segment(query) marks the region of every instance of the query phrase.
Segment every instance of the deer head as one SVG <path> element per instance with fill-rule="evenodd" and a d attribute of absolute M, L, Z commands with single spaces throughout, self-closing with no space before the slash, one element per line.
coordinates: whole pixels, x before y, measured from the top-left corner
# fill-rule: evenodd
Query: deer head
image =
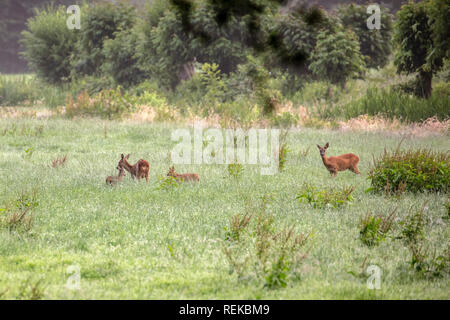
<path fill-rule="evenodd" d="M 170 176 L 175 177 L 176 173 L 174 167 L 175 166 L 173 166 L 169 168 L 169 172 L 168 172 L 167 176 Z"/>
<path fill-rule="evenodd" d="M 323 157 L 325 156 L 326 150 L 329 146 L 329 143 L 327 142 L 324 147 L 321 147 L 321 146 L 317 144 L 317 148 L 318 147 L 320 151 L 320 155 Z"/>
<path fill-rule="evenodd" d="M 119 170 L 124 167 L 128 164 L 127 161 L 129 159 L 130 155 L 129 153 L 127 156 L 124 156 L 124 154 L 121 154 L 121 159 L 120 159 L 116 168 Z"/>

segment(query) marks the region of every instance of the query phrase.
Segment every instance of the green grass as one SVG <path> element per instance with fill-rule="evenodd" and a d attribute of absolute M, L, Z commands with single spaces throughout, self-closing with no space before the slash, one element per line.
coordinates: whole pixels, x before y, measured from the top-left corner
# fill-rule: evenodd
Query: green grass
<path fill-rule="evenodd" d="M 0 133 L 13 124 L 19 127 L 44 128 L 39 135 L 22 134 L 22 129 L 0 136 L 0 205 L 19 199 L 23 193 L 34 194 L 39 204 L 33 210 L 34 222 L 30 232 L 0 229 L 0 297 L 4 299 L 40 297 L 48 299 L 111 299 L 313 299 L 450 299 L 449 277 L 429 279 L 420 276 L 410 266 L 411 254 L 402 241 L 389 239 L 372 248 L 365 246 L 359 239 L 359 222 L 368 212 L 388 214 L 396 207 L 399 221 L 410 214 L 411 207 L 420 208 L 427 201 L 428 224 L 424 228 L 425 237 L 441 251 L 448 247 L 450 235 L 449 221 L 441 218 L 446 215 L 447 194 L 406 194 L 393 198 L 364 192 L 371 186 L 367 176 L 372 157 L 380 155 L 385 147 L 394 149 L 401 138 L 389 134 L 353 133 L 308 129 L 293 132 L 286 138 L 290 149 L 284 171 L 274 176 L 262 176 L 258 167 L 246 164 L 240 180 L 229 177 L 226 165 L 177 165 L 177 172 L 197 172 L 201 176 L 199 184 L 187 183 L 169 190 L 158 188 L 158 177 L 165 176 L 170 164 L 167 154 L 176 143 L 169 140 L 174 126 L 159 124 L 137 124 L 108 121 L 106 139 L 104 122 L 99 120 L 62 120 L 0 119 Z M 253 277 L 242 279 L 231 273 L 223 249 L 227 227 L 232 216 L 243 212 L 248 201 L 256 201 L 268 193 L 273 199 L 266 210 L 274 215 L 276 229 L 294 225 L 296 231 L 311 235 L 308 255 L 304 261 L 298 279 L 288 282 L 286 288 L 270 289 Z M 346 207 L 317 209 L 296 200 L 297 193 L 306 182 L 320 189 L 354 185 L 353 201 Z M 150 182 L 135 183 L 128 174 L 122 183 L 113 189 L 105 184 L 105 177 L 117 173 L 116 166 L 121 153 L 131 153 L 130 162 L 143 158 L 150 162 Z M 346 170 L 333 179 L 323 165 L 315 145 L 330 141 L 329 156 L 352 152 L 360 157 L 360 176 Z M 405 139 L 401 147 L 450 150 L 449 136 Z M 367 276 L 359 277 L 363 263 L 377 265 L 382 269 L 381 290 L 369 290 L 366 285 Z M 71 291 L 64 287 L 70 274 L 65 273 L 70 265 L 78 265 L 81 271 L 81 290 Z M 51 161 L 67 153 L 66 165 L 52 169 Z M 310 147 L 310 152 L 300 158 L 295 155 Z M 401 233 L 401 227 L 394 227 L 392 234 Z"/>

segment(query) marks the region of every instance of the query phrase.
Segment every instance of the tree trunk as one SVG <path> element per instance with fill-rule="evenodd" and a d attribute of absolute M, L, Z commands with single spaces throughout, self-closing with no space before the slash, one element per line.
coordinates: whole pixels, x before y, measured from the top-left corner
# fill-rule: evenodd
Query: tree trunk
<path fill-rule="evenodd" d="M 418 84 L 417 91 L 418 95 L 422 97 L 427 99 L 431 96 L 432 88 L 432 72 L 430 72 L 420 71 L 418 75 Z"/>

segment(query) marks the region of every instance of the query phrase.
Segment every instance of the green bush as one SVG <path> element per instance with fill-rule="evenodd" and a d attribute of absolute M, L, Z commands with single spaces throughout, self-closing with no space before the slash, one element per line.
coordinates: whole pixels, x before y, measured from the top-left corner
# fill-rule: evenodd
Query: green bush
<path fill-rule="evenodd" d="M 297 114 L 292 114 L 289 112 L 283 112 L 282 114 L 272 117 L 270 121 L 272 126 L 280 128 L 289 128 L 293 126 L 296 126 L 299 120 L 299 118 Z"/>
<path fill-rule="evenodd" d="M 70 58 L 74 51 L 76 43 L 80 30 L 72 30 L 68 29 L 66 23 L 67 15 L 64 7 L 61 6 L 57 8 L 53 6 L 49 6 L 41 10 L 36 10 L 36 15 L 28 20 L 27 25 L 27 30 L 22 32 L 23 39 L 22 43 L 25 49 L 23 54 L 27 61 L 31 70 L 35 72 L 39 77 L 47 82 L 56 84 L 70 80 L 71 68 Z"/>
<path fill-rule="evenodd" d="M 360 238 L 363 243 L 368 246 L 375 246 L 386 239 L 387 235 L 392 227 L 393 221 L 395 216 L 396 210 L 394 210 L 386 217 L 380 214 L 376 215 L 369 213 L 360 221 Z"/>
<path fill-rule="evenodd" d="M 430 150 L 410 150 L 404 151 L 399 149 L 393 152 L 389 152 L 385 150 L 383 155 L 374 161 L 373 167 L 370 169 L 369 178 L 371 181 L 371 190 L 375 192 L 385 192 L 389 194 L 395 194 L 404 191 L 414 192 L 413 193 L 426 191 L 435 192 L 448 192 L 450 185 L 450 159 L 448 153 L 438 152 L 434 152 Z"/>
<path fill-rule="evenodd" d="M 273 288 L 285 288 L 290 280 L 297 278 L 297 273 L 300 272 L 299 267 L 306 256 L 306 252 L 304 248 L 309 239 L 309 235 L 299 233 L 292 227 L 287 227 L 280 229 L 275 226 L 275 220 L 273 215 L 266 212 L 267 200 L 264 199 L 262 204 L 255 208 L 246 208 L 245 214 L 238 214 L 232 217 L 229 226 L 225 227 L 225 232 L 224 253 L 231 268 L 230 272 L 235 272 L 241 280 L 244 277 L 248 278 L 253 276 L 264 283 L 264 287 Z"/>
<path fill-rule="evenodd" d="M 319 209 L 327 207 L 336 208 L 342 207 L 349 202 L 353 201 L 352 193 L 354 190 L 354 186 L 346 187 L 342 187 L 340 191 L 333 188 L 330 188 L 319 190 L 311 184 L 305 184 L 297 194 L 296 199 L 301 203 L 305 202 L 312 205 L 314 208 Z"/>
<path fill-rule="evenodd" d="M 103 90 L 91 96 L 89 94 L 87 90 L 80 93 L 74 101 L 72 95 L 68 95 L 66 106 L 66 114 L 68 117 L 81 116 L 98 116 L 109 119 L 120 118 L 122 115 L 132 111 L 134 107 L 135 99 L 127 94 L 123 94 L 121 88 L 117 87 L 116 89 L 109 89 Z"/>
<path fill-rule="evenodd" d="M 228 174 L 232 177 L 236 179 L 240 178 L 242 176 L 244 169 L 243 165 L 239 163 L 229 163 L 227 167 Z"/>

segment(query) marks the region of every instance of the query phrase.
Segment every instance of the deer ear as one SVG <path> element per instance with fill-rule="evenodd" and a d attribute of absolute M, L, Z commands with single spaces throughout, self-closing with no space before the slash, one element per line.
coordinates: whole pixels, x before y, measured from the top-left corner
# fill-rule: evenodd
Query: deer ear
<path fill-rule="evenodd" d="M 124 154 L 121 154 L 121 158 L 123 159 L 124 158 Z"/>
<path fill-rule="evenodd" d="M 321 148 L 320 145 L 317 144 L 317 147 L 320 149 Z"/>
<path fill-rule="evenodd" d="M 129 159 L 130 155 L 129 153 L 128 155 L 124 158 Z"/>
<path fill-rule="evenodd" d="M 327 142 L 325 146 L 324 147 L 324 148 L 328 148 L 329 147 L 329 143 Z"/>

